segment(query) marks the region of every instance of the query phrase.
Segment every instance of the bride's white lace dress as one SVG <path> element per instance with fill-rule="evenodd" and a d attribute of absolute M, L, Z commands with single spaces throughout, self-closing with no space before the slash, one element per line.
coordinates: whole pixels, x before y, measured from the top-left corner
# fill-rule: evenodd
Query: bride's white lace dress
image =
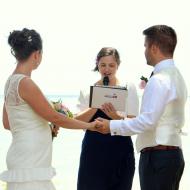
<path fill-rule="evenodd" d="M 27 76 L 20 74 L 14 74 L 9 77 L 5 86 L 5 104 L 8 116 L 8 118 L 12 135 L 12 142 L 8 151 L 7 156 L 7 170 L 0 174 L 0 179 L 7 182 L 7 190 L 55 190 L 55 189 L 50 179 L 55 175 L 55 170 L 51 167 L 52 155 L 52 139 L 50 127 L 48 126 L 48 122 L 35 113 L 31 107 L 19 96 L 18 89 L 19 84 L 22 79 Z"/>

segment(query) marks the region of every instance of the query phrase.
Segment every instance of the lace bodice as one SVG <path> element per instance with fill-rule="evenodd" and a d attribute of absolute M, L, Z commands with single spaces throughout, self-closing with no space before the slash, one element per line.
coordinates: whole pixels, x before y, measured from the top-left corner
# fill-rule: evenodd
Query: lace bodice
<path fill-rule="evenodd" d="M 20 81 L 21 80 L 26 77 L 28 76 L 21 74 L 13 74 L 15 75 L 11 75 L 8 79 L 5 85 L 4 93 L 5 101 L 6 105 L 13 106 L 19 105 L 21 104 L 25 104 L 24 100 L 22 100 L 22 99 L 19 95 L 18 89 Z"/>

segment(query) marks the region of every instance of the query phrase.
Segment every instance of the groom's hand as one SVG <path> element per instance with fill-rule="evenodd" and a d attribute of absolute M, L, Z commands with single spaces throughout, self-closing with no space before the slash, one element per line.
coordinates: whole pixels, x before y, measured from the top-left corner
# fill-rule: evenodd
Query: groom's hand
<path fill-rule="evenodd" d="M 101 118 L 97 118 L 96 121 L 96 125 L 95 129 L 98 133 L 99 132 L 103 134 L 107 134 L 110 133 L 110 128 L 109 127 L 110 121 L 106 119 Z"/>

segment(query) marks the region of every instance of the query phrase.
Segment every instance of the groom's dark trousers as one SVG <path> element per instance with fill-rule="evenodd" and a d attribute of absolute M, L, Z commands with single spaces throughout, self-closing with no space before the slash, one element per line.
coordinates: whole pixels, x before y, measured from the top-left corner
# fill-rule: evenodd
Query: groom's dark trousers
<path fill-rule="evenodd" d="M 183 173 L 185 163 L 184 162 L 183 154 L 181 149 L 177 147 L 172 148 L 172 147 L 167 148 L 167 146 L 163 146 L 164 148 L 162 149 L 146 148 L 141 151 L 140 159 L 139 164 L 139 168 L 140 182 L 141 190 L 178 190 L 179 188 L 179 184 L 181 177 Z M 158 147 L 162 147 L 160 144 Z"/>

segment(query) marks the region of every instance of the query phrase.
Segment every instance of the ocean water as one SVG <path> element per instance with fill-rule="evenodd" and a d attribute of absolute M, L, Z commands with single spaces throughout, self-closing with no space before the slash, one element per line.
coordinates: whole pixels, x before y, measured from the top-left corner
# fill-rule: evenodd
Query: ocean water
<path fill-rule="evenodd" d="M 77 176 L 79 160 L 81 148 L 81 143 L 84 135 L 84 131 L 80 130 L 76 130 L 62 129 L 61 127 L 58 137 L 54 138 L 53 143 L 53 161 L 52 165 L 56 168 L 57 175 L 53 178 L 53 182 L 57 190 L 76 190 Z M 187 102 L 186 111 L 186 120 L 184 130 L 188 135 L 182 137 L 183 139 L 183 148 L 186 165 L 183 176 L 181 181 L 180 190 L 189 190 L 190 184 L 189 176 L 190 170 L 190 136 L 189 138 L 190 132 L 189 126 L 190 122 L 190 116 L 189 112 L 190 102 L 190 97 Z M 11 142 L 11 135 L 9 131 L 3 129 L 2 121 L 0 124 L 0 135 L 1 133 L 0 142 L 0 172 L 6 169 L 6 157 L 7 151 Z M 61 99 L 64 104 L 69 107 L 72 112 L 75 113 L 78 111 L 76 107 L 78 95 L 61 95 L 63 96 L 57 95 L 46 96 L 51 100 L 57 100 Z M 139 154 L 135 153 L 136 161 L 136 170 L 133 183 L 133 190 L 140 190 L 139 183 L 138 170 L 138 166 Z M 0 95 L 0 115 L 2 115 L 3 99 Z M 5 188 L 5 183 L 0 181 L 0 190 Z M 132 137 L 134 142 L 136 137 Z"/>

